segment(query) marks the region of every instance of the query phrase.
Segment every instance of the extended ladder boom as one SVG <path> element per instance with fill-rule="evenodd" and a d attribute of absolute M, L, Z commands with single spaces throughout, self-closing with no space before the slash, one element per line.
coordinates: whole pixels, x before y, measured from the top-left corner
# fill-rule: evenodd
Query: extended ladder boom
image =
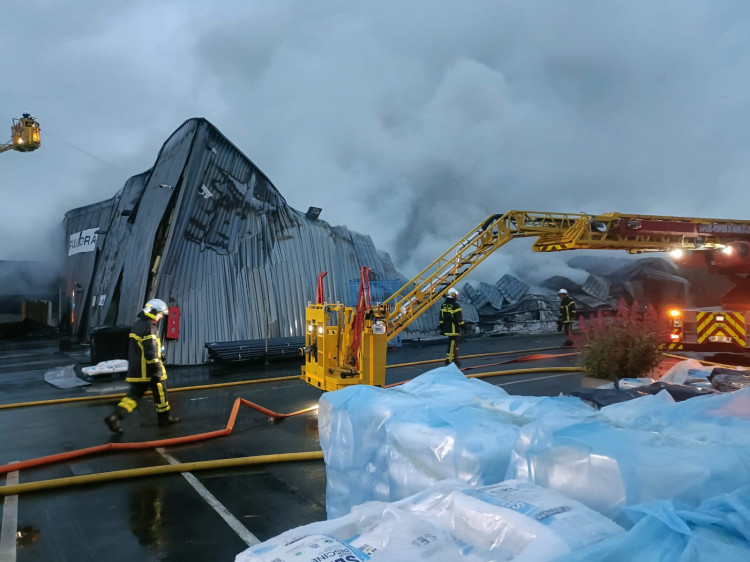
<path fill-rule="evenodd" d="M 539 252 L 562 251 L 578 249 L 626 250 L 631 253 L 673 250 L 679 248 L 694 249 L 722 247 L 733 240 L 746 239 L 750 236 L 750 221 L 610 213 L 599 215 L 521 211 L 512 210 L 502 215 L 492 215 L 477 226 L 384 302 L 388 339 L 395 337 L 495 250 L 515 238 L 536 237 L 532 250 Z"/>
<path fill-rule="evenodd" d="M 356 310 L 339 303 L 320 303 L 307 305 L 306 314 L 306 342 L 303 351 L 306 357 L 301 376 L 306 382 L 323 390 L 336 390 L 354 384 L 384 386 L 387 342 L 398 334 L 497 249 L 515 238 L 534 237 L 533 250 L 539 252 L 563 251 L 577 249 L 625 250 L 632 253 L 686 249 L 690 250 L 721 248 L 738 241 L 750 245 L 750 221 L 741 221 L 612 213 L 600 215 L 519 211 L 509 211 L 503 215 L 493 214 L 470 231 L 455 244 L 384 302 L 373 305 L 360 294 L 359 304 L 368 303 Z"/>

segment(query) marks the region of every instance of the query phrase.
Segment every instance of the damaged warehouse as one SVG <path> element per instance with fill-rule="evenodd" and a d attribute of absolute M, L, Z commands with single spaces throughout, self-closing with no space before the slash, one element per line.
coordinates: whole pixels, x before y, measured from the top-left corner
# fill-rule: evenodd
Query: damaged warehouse
<path fill-rule="evenodd" d="M 303 337 L 305 306 L 316 298 L 318 275 L 327 272 L 323 280 L 326 301 L 355 305 L 361 267 L 368 267 L 375 300 L 383 299 L 408 280 L 398 272 L 389 255 L 376 249 L 370 236 L 320 220 L 318 207 L 302 212 L 292 208 L 264 173 L 207 120 L 193 117 L 181 125 L 163 145 L 152 168 L 127 180 L 113 198 L 67 212 L 63 223 L 68 244 L 60 325 L 77 341 L 85 341 L 100 327 L 127 326 L 145 301 L 158 295 L 172 308 L 165 336 L 167 362 L 173 365 L 201 364 L 212 358 L 205 345 L 214 343 L 283 340 Z M 687 284 L 670 261 L 662 258 L 639 260 L 579 256 L 570 260 L 570 266 L 588 272 L 587 282 L 580 284 L 559 276 L 544 280 L 538 295 L 531 292 L 528 284 L 507 273 L 493 285 L 464 283 L 461 298 L 465 321 L 480 335 L 532 333 L 553 329 L 557 313 L 556 288 L 567 287 L 583 312 L 614 307 L 619 298 L 647 303 L 663 292 L 683 299 Z M 437 337 L 437 304 L 415 320 L 403 334 L 404 339 Z M 657 284 L 669 290 L 653 291 Z"/>
<path fill-rule="evenodd" d="M 166 362 L 175 365 L 203 364 L 207 359 L 206 343 L 303 336 L 305 304 L 315 299 L 318 275 L 324 271 L 325 300 L 347 302 L 352 280 L 359 279 L 361 266 L 368 266 L 372 280 L 405 282 L 388 255 L 377 250 L 369 236 L 353 232 L 344 226 L 332 226 L 316 217 L 319 211 L 313 208 L 305 214 L 292 208 L 267 177 L 206 119 L 194 118 L 183 123 L 164 144 L 152 169 L 130 178 L 112 199 L 69 211 L 63 221 L 68 242 L 63 317 L 73 337 L 85 341 L 91 329 L 100 326 L 128 325 L 147 299 L 159 295 L 177 314 L 171 314 L 166 336 Z M 435 334 L 436 319 L 430 312 L 411 325 L 410 335 Z"/>

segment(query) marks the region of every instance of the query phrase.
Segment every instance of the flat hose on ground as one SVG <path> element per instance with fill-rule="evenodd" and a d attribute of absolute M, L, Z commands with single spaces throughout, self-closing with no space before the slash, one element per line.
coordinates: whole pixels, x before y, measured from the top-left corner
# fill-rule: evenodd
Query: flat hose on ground
<path fill-rule="evenodd" d="M 0 487 L 0 496 L 11 496 L 26 493 L 72 486 L 105 482 L 115 480 L 179 472 L 192 472 L 200 470 L 205 470 L 284 462 L 291 462 L 315 460 L 323 460 L 323 451 L 304 452 L 265 455 L 206 461 L 182 463 L 163 465 L 62 478 Z"/>
<path fill-rule="evenodd" d="M 269 416 L 273 420 L 282 419 L 317 409 L 318 405 L 287 414 L 277 413 L 241 398 L 237 398 L 234 402 L 227 426 L 223 429 L 205 433 L 159 440 L 140 442 L 124 443 L 112 442 L 96 446 L 8 464 L 0 466 L 0 474 L 28 468 L 110 451 L 129 450 L 139 450 L 190 443 L 230 435 L 233 429 L 240 405 L 244 405 Z"/>

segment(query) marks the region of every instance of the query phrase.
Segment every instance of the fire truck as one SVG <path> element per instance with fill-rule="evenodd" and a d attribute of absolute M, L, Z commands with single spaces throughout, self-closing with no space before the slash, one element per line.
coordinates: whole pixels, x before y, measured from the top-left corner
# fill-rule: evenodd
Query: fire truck
<path fill-rule="evenodd" d="M 738 231 L 731 235 L 734 239 L 721 248 L 697 252 L 672 251 L 671 255 L 676 264 L 685 267 L 704 268 L 709 272 L 722 275 L 730 279 L 733 285 L 721 298 L 720 307 L 681 308 L 674 307 L 669 310 L 671 329 L 671 340 L 665 347 L 670 350 L 720 352 L 742 352 L 750 349 L 750 342 L 748 336 L 750 317 L 750 242 L 738 238 L 742 233 Z M 745 234 L 750 240 L 750 231 Z"/>
<path fill-rule="evenodd" d="M 671 336 L 666 348 L 674 350 L 721 348 L 747 349 L 747 323 L 750 319 L 750 285 L 746 279 L 750 271 L 750 221 L 611 213 L 599 215 L 521 211 L 490 215 L 384 302 L 372 304 L 369 293 L 367 269 L 363 267 L 358 302 L 355 308 L 325 301 L 319 276 L 318 301 L 306 307 L 305 363 L 300 377 L 309 384 L 326 391 L 336 390 L 355 384 L 384 386 L 387 344 L 497 249 L 518 238 L 535 238 L 532 248 L 536 252 L 555 252 L 579 249 L 624 250 L 632 254 L 651 252 L 669 252 L 679 265 L 705 268 L 734 275 L 737 285 L 723 299 L 721 310 L 697 309 L 670 309 Z"/>

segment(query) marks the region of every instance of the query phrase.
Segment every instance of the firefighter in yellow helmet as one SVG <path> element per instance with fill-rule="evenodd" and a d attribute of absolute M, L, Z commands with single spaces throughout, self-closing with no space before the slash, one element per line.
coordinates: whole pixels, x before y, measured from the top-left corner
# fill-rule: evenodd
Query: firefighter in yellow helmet
<path fill-rule="evenodd" d="M 441 307 L 439 319 L 441 333 L 448 337 L 448 348 L 446 354 L 445 364 L 455 363 L 457 367 L 460 366 L 458 354 L 460 337 L 464 322 L 461 308 L 457 301 L 458 297 L 458 291 L 452 287 L 446 292 L 444 301 Z"/>
<path fill-rule="evenodd" d="M 170 406 L 167 398 L 166 371 L 162 361 L 161 344 L 158 335 L 158 325 L 162 318 L 168 314 L 168 308 L 165 302 L 159 299 L 150 299 L 138 315 L 129 335 L 129 345 L 128 368 L 126 379 L 130 386 L 127 394 L 116 406 L 114 410 L 104 421 L 112 432 L 118 434 L 123 433 L 119 422 L 135 409 L 147 390 L 152 390 L 159 425 L 163 426 L 179 422 L 179 418 L 170 416 Z"/>
<path fill-rule="evenodd" d="M 571 299 L 566 289 L 563 288 L 559 290 L 558 294 L 561 300 L 560 306 L 558 323 L 557 327 L 559 332 L 564 332 L 566 337 L 564 344 L 566 346 L 572 346 L 574 342 L 572 340 L 572 329 L 573 323 L 576 319 L 577 314 L 575 302 Z"/>

